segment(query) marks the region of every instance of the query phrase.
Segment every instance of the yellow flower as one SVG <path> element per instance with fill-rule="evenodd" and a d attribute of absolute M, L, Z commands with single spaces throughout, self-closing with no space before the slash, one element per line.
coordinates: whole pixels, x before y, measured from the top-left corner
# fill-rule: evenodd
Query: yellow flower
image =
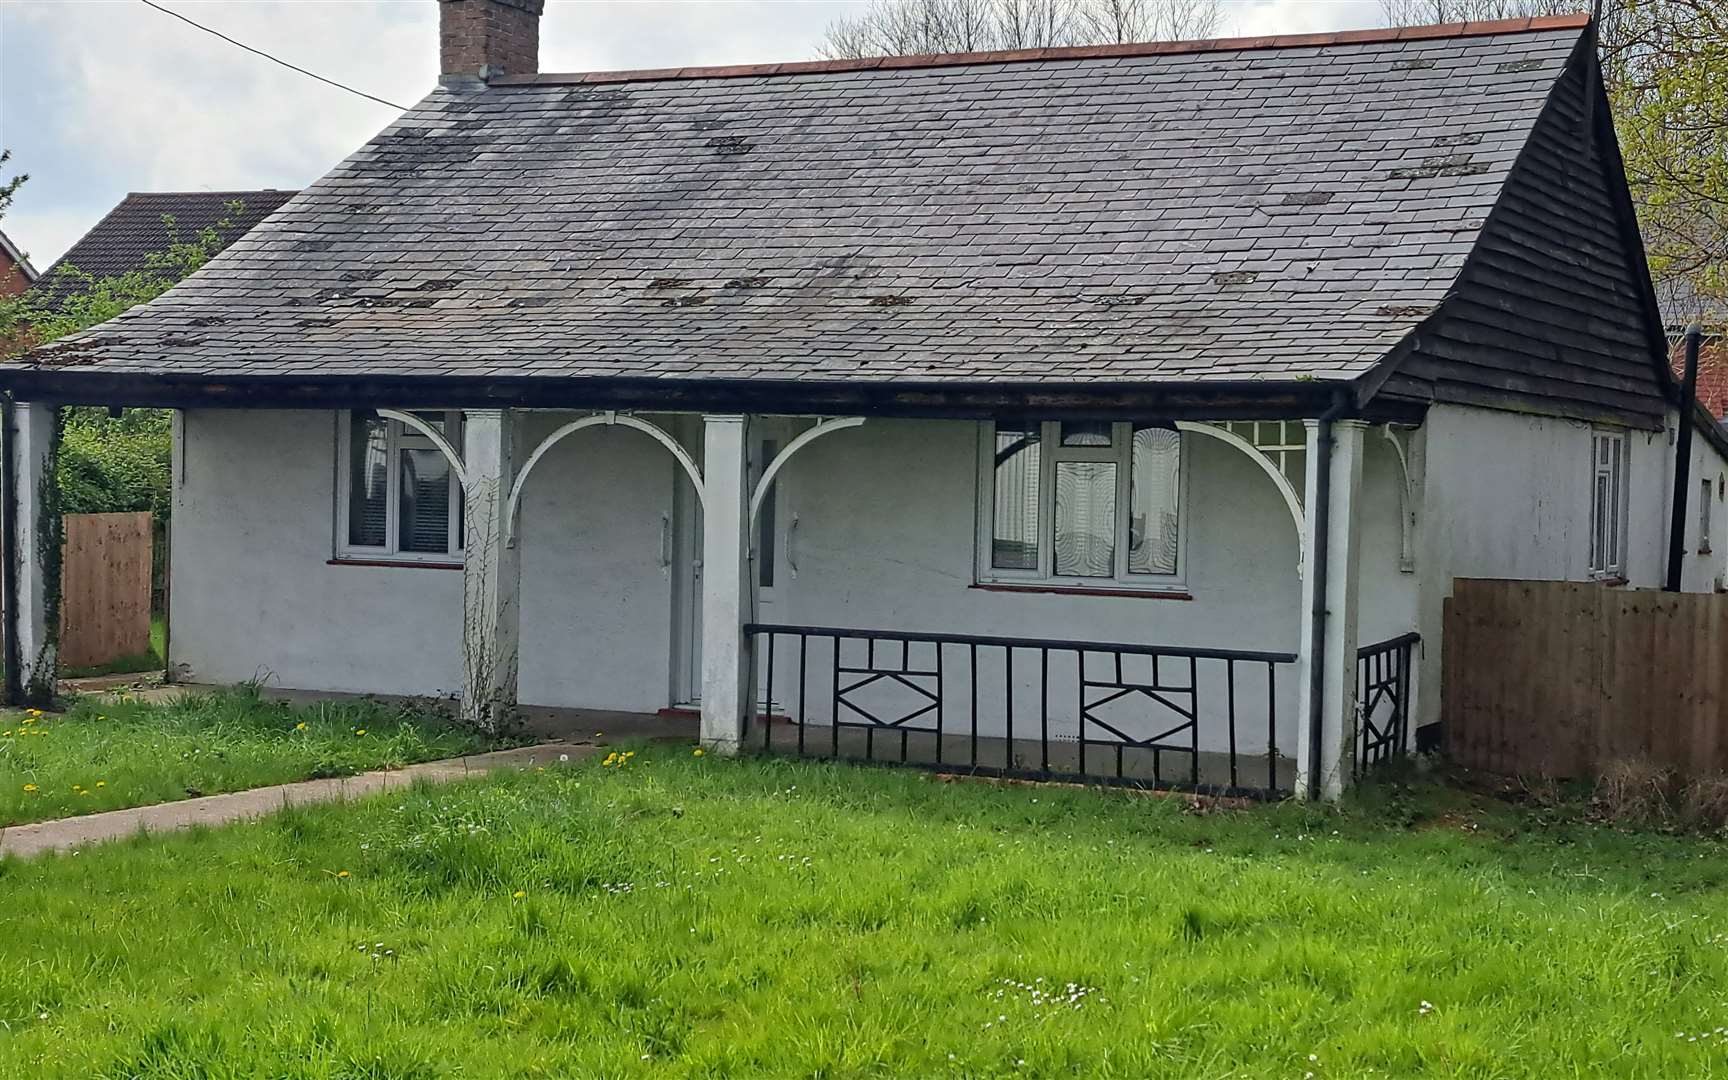
<path fill-rule="evenodd" d="M 604 732 L 596 731 L 593 737 L 597 739 L 604 737 Z"/>
<path fill-rule="evenodd" d="M 106 786 L 106 780 L 99 780 L 96 784 L 96 788 L 102 788 Z"/>
<path fill-rule="evenodd" d="M 524 890 L 517 890 L 512 894 L 514 899 L 520 900 L 525 897 L 526 894 Z"/>
<path fill-rule="evenodd" d="M 0 736 L 9 737 L 13 735 L 13 732 L 10 730 L 6 730 L 2 733 L 0 733 Z"/>
<path fill-rule="evenodd" d="M 367 729 L 363 728 L 355 729 L 355 734 L 358 736 L 363 736 L 367 734 Z"/>
<path fill-rule="evenodd" d="M 27 717 L 21 721 L 22 724 L 26 725 L 35 724 L 35 718 L 33 717 Z"/>
<path fill-rule="evenodd" d="M 303 721 L 296 724 L 294 730 L 299 731 L 306 730 L 307 726 L 306 722 Z"/>
<path fill-rule="evenodd" d="M 335 875 L 339 879 L 346 879 L 351 876 L 349 871 L 345 870 L 341 870 Z"/>
<path fill-rule="evenodd" d="M 693 756 L 698 757 L 704 756 L 704 749 L 698 747 L 693 750 Z"/>
<path fill-rule="evenodd" d="M 34 793 L 38 790 L 37 785 L 30 783 L 23 784 L 23 791 L 26 793 Z"/>
<path fill-rule="evenodd" d="M 26 715 L 32 718 L 38 718 L 44 715 L 42 711 L 34 708 L 26 710 Z"/>

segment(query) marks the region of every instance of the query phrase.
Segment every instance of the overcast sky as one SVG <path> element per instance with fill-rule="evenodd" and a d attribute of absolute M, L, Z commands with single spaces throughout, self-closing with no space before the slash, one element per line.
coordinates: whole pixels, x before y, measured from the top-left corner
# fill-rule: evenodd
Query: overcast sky
<path fill-rule="evenodd" d="M 13 150 L 12 167 L 31 176 L 1 227 L 42 270 L 129 191 L 295 188 L 314 180 L 393 119 L 398 110 L 363 100 L 272 64 L 133 0 L 0 0 L 0 145 Z M 550 0 L 543 23 L 542 69 L 566 71 L 813 59 L 824 27 L 835 17 L 859 9 L 860 0 Z M 437 5 L 431 0 L 158 0 L 163 4 L 256 48 L 403 106 L 422 97 L 435 82 Z M 1226 0 L 1226 33 L 1304 32 L 1377 25 L 1380 0 Z"/>

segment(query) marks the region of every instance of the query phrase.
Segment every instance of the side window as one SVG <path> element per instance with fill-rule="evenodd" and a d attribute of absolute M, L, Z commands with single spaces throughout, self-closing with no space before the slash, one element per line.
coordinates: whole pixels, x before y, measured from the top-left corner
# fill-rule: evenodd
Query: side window
<path fill-rule="evenodd" d="M 999 421 L 984 426 L 980 450 L 979 578 L 986 583 L 1039 583 L 1164 589 L 1177 582 L 1181 557 L 1182 439 L 1169 425 L 1098 421 Z"/>
<path fill-rule="evenodd" d="M 336 547 L 339 557 L 415 562 L 448 562 L 462 554 L 463 502 L 459 479 L 436 444 L 422 432 L 399 422 L 359 412 L 340 413 L 341 437 L 338 442 Z M 414 414 L 455 445 L 461 446 L 461 415 L 457 412 L 422 412 Z"/>
<path fill-rule="evenodd" d="M 1603 579 L 1624 579 L 1625 573 L 1627 454 L 1627 441 L 1624 431 L 1599 431 L 1592 432 L 1591 446 L 1592 460 L 1589 570 L 1592 576 Z"/>
<path fill-rule="evenodd" d="M 1713 481 L 1707 478 L 1700 482 L 1698 538 L 1697 549 L 1698 554 L 1710 554 L 1712 546 L 1711 528 L 1714 508 L 1713 492 L 1715 485 Z"/>

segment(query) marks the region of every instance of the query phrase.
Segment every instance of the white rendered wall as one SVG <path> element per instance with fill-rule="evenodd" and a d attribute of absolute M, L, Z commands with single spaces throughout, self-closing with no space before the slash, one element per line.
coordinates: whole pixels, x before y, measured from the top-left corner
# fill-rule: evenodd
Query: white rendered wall
<path fill-rule="evenodd" d="M 1589 538 L 1591 522 L 1591 423 L 1441 404 L 1429 410 L 1424 430 L 1424 460 L 1417 570 L 1422 585 L 1420 627 L 1425 640 L 1422 676 L 1424 685 L 1438 685 L 1443 601 L 1451 595 L 1455 577 L 1589 581 Z M 1627 588 L 1658 588 L 1665 577 L 1674 449 L 1671 422 L 1667 431 L 1627 431 Z M 1688 554 L 1683 565 L 1683 587 L 1688 591 L 1708 590 L 1722 571 L 1723 542 L 1710 555 L 1696 553 L 1697 512 L 1694 505 L 1687 515 Z M 1728 472 L 1719 454 L 1699 437 L 1694 438 L 1693 483 Z M 1421 695 L 1421 723 L 1440 720 L 1439 694 Z M 1728 528 L 1720 500 L 1713 509 L 1715 529 Z"/>
<path fill-rule="evenodd" d="M 171 610 L 173 658 L 179 679 L 221 683 L 265 677 L 279 687 L 402 694 L 446 694 L 460 687 L 462 578 L 457 570 L 332 564 L 336 418 L 331 412 L 197 411 L 187 412 L 176 458 Z M 674 463 L 665 451 L 637 433 L 606 428 L 576 433 L 541 460 L 524 491 L 519 533 L 522 573 L 520 688 L 522 702 L 650 711 L 667 703 L 669 572 L 660 566 L 661 514 L 670 504 Z M 530 447 L 562 418 L 535 414 L 522 421 L 516 445 Z"/>
<path fill-rule="evenodd" d="M 1190 436 L 1185 578 L 1192 600 L 1051 595 L 974 589 L 977 426 L 974 422 L 873 420 L 862 428 L 818 439 L 780 473 L 780 527 L 798 516 L 796 577 L 782 562 L 778 586 L 760 600 L 759 621 L 1294 652 L 1301 622 L 1295 527 L 1269 480 L 1237 450 Z M 331 412 L 188 412 L 176 461 L 171 647 L 180 678 L 227 683 L 266 675 L 288 688 L 415 694 L 450 692 L 460 685 L 461 575 L 453 570 L 332 565 L 336 418 Z M 664 449 L 635 431 L 596 427 L 571 436 L 537 465 L 525 488 L 517 540 L 522 566 L 520 690 L 523 703 L 650 711 L 670 702 L 673 570 L 662 566 L 662 514 L 671 511 L 676 465 Z M 1403 633 L 1412 625 L 1415 578 L 1398 570 L 1398 465 L 1378 431 L 1368 433 L 1365 460 L 1361 630 L 1364 643 Z M 1291 752 L 1300 677 L 1292 665 L 1280 673 L 1280 747 Z M 516 435 L 521 456 L 568 415 L 527 414 Z"/>

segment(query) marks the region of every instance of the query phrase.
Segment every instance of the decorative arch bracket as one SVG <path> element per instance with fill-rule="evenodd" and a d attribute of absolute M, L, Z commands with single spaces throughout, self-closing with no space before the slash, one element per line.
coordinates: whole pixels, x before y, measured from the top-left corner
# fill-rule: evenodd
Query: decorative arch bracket
<path fill-rule="evenodd" d="M 1296 531 L 1299 569 L 1303 565 L 1305 520 L 1301 496 L 1276 464 L 1255 445 L 1229 429 L 1216 424 L 1188 421 L 1176 421 L 1175 425 L 1179 430 L 1219 440 L 1247 455 L 1272 481 L 1282 498 L 1290 514 Z"/>
<path fill-rule="evenodd" d="M 1396 453 L 1400 468 L 1402 483 L 1400 494 L 1400 545 L 1399 568 L 1401 572 L 1412 573 L 1415 569 L 1414 536 L 1417 514 L 1415 489 L 1408 458 L 1408 449 L 1404 441 L 1400 440 L 1393 425 L 1389 424 L 1381 426 L 1382 435 L 1391 445 Z"/>
<path fill-rule="evenodd" d="M 755 485 L 750 503 L 748 524 L 754 528 L 762 506 L 776 476 L 793 455 L 816 439 L 833 432 L 858 427 L 865 423 L 865 417 L 844 417 L 820 420 L 817 424 L 794 437 L 765 469 Z"/>
<path fill-rule="evenodd" d="M 687 451 L 666 431 L 654 424 L 631 415 L 607 411 L 581 418 L 561 426 L 545 438 L 526 459 L 516 476 L 509 495 L 506 510 L 506 543 L 514 543 L 518 508 L 525 482 L 536 464 L 558 443 L 567 437 L 586 428 L 600 426 L 621 426 L 641 432 L 663 445 L 674 457 L 691 480 L 700 503 L 705 498 L 701 471 Z"/>
<path fill-rule="evenodd" d="M 458 478 L 459 482 L 466 486 L 467 476 L 464 462 L 460 453 L 441 432 L 421 418 L 411 413 L 392 409 L 380 408 L 373 410 L 379 417 L 396 421 L 429 439 L 447 459 Z"/>

